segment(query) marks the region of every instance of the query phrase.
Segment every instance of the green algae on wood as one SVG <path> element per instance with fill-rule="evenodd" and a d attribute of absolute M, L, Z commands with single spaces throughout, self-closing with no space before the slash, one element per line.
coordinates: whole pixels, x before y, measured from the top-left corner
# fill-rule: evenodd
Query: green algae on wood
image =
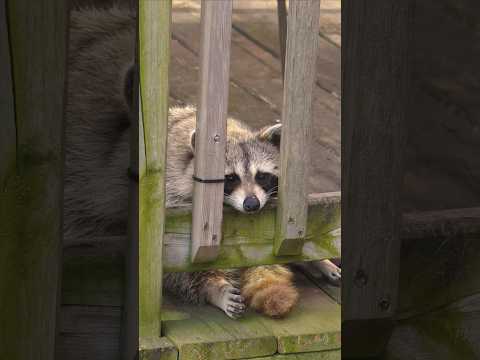
<path fill-rule="evenodd" d="M 275 256 L 273 250 L 276 219 L 275 204 L 269 205 L 256 215 L 241 214 L 231 208 L 225 208 L 224 213 L 222 242 L 218 258 L 214 262 L 199 264 L 195 264 L 190 261 L 190 242 L 191 220 L 190 207 L 169 209 L 166 216 L 164 247 L 164 271 L 192 271 L 216 268 L 240 267 L 264 264 L 285 263 L 295 261 L 314 260 L 340 256 L 340 192 L 332 193 L 311 194 L 308 199 L 309 207 L 305 244 L 300 255 L 290 256 Z"/>
<path fill-rule="evenodd" d="M 152 337 L 148 338 L 144 337 L 140 339 L 139 350 L 139 360 L 178 360 L 178 352 L 174 345 L 165 337 Z"/>

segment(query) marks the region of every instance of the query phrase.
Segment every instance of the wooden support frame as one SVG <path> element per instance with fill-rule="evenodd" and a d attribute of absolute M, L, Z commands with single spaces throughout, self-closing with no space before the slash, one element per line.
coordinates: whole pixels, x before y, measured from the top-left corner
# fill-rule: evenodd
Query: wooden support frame
<path fill-rule="evenodd" d="M 275 236 L 276 208 L 274 203 L 267 205 L 256 217 L 246 214 L 239 214 L 236 210 L 229 208 L 224 208 L 223 229 L 223 239 L 220 253 L 216 260 L 208 263 L 196 263 L 191 261 L 190 252 L 191 234 L 192 230 L 191 221 L 191 207 L 168 209 L 166 217 L 163 263 L 164 271 L 169 272 L 206 270 L 220 268 L 228 268 L 317 260 L 340 256 L 340 229 L 341 225 L 340 212 L 340 192 L 327 193 L 312 194 L 308 197 L 309 211 L 307 231 L 304 245 L 298 255 L 277 256 L 273 255 L 273 243 Z"/>
<path fill-rule="evenodd" d="M 68 2 L 62 0 L 35 2 L 24 0 L 7 1 L 1 0 L 0 5 L 0 72 L 1 76 L 0 95 L 0 108 L 2 127 L 0 134 L 0 215 L 0 278 L 0 306 L 2 310 L 2 319 L 0 327 L 0 359 L 50 360 L 55 357 L 56 319 L 59 295 L 62 245 L 63 161 L 63 128 L 67 47 Z"/>
<path fill-rule="evenodd" d="M 200 84 L 195 139 L 195 178 L 206 180 L 224 179 L 225 173 L 226 126 L 228 104 L 232 4 L 232 0 L 217 1 L 213 0 L 203 0 L 201 10 L 201 21 Z M 221 238 L 223 192 L 224 186 L 223 182 L 211 183 L 196 181 L 194 186 L 193 205 L 192 246 L 192 262 L 207 262 L 215 259 L 218 255 Z"/>
<path fill-rule="evenodd" d="M 154 342 L 161 336 L 162 262 L 162 256 L 165 216 L 165 186 L 166 150 L 168 115 L 168 82 L 170 49 L 171 1 L 139 0 L 139 53 L 140 95 L 139 118 L 139 199 L 140 203 L 139 216 L 139 336 L 140 348 L 146 343 Z M 148 354 L 140 354 L 140 358 L 144 358 Z"/>
<path fill-rule="evenodd" d="M 400 197 L 403 175 L 404 128 L 407 108 L 409 83 L 408 54 L 410 11 L 411 1 L 381 0 L 370 1 L 360 0 L 345 0 L 342 4 L 342 115 L 342 192 L 343 196 L 342 217 L 343 264 L 342 325 L 342 354 L 346 357 L 368 357 L 380 355 L 389 339 L 393 316 L 397 307 L 400 255 L 400 226 L 401 220 Z"/>
<path fill-rule="evenodd" d="M 287 29 L 287 40 L 285 66 L 284 95 L 282 114 L 282 124 L 281 157 L 279 187 L 279 204 L 277 215 L 277 230 L 274 249 L 276 255 L 299 255 L 302 249 L 306 232 L 307 216 L 307 173 L 309 157 L 309 138 L 311 131 L 313 90 L 315 81 L 316 61 L 318 49 L 318 34 L 320 10 L 320 0 L 306 0 L 290 2 Z"/>

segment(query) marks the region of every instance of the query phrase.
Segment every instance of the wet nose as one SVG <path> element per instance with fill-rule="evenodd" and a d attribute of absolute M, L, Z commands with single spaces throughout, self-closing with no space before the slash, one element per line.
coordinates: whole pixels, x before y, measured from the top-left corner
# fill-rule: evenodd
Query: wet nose
<path fill-rule="evenodd" d="M 260 207 L 260 202 L 258 198 L 254 195 L 251 195 L 246 197 L 243 203 L 244 210 L 247 212 L 252 212 L 258 210 Z"/>

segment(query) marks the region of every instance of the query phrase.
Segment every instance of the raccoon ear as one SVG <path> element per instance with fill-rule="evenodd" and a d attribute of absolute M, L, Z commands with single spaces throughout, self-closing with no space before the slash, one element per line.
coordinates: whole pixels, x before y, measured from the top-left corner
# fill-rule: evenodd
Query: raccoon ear
<path fill-rule="evenodd" d="M 280 145 L 282 124 L 281 123 L 277 123 L 277 124 L 265 127 L 259 131 L 258 138 L 261 140 L 270 142 L 274 145 L 278 147 Z"/>
<path fill-rule="evenodd" d="M 190 134 L 190 145 L 192 153 L 195 153 L 195 130 L 193 130 Z"/>

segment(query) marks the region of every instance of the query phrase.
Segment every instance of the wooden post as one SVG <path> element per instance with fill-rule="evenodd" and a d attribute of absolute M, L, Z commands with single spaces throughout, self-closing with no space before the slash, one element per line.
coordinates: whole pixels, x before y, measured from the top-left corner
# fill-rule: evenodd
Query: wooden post
<path fill-rule="evenodd" d="M 367 357 L 379 355 L 389 338 L 392 318 L 397 308 L 397 300 L 400 253 L 399 231 L 401 218 L 400 194 L 403 177 L 402 163 L 404 143 L 404 131 L 409 89 L 408 54 L 410 7 L 409 1 L 384 0 L 345 0 L 342 5 L 342 91 L 342 250 L 343 277 L 342 320 L 342 355 L 346 357 Z"/>
<path fill-rule="evenodd" d="M 275 255 L 298 255 L 301 251 L 306 231 L 307 211 L 307 173 L 309 157 L 309 137 L 311 132 L 313 91 L 316 74 L 316 63 L 318 44 L 318 35 L 320 4 L 320 0 L 307 0 L 290 2 L 288 20 L 284 91 L 282 115 L 281 163 L 279 187 L 279 204 L 277 216 L 277 232 L 275 242 Z"/>
<path fill-rule="evenodd" d="M 159 340 L 161 333 L 162 264 L 162 255 L 165 215 L 165 186 L 166 152 L 168 112 L 168 79 L 170 47 L 171 1 L 139 0 L 139 47 L 140 99 L 139 130 L 139 280 L 139 327 L 140 347 L 144 343 L 149 343 Z"/>
<path fill-rule="evenodd" d="M 214 180 L 223 180 L 225 175 L 226 123 L 228 104 L 232 1 L 202 0 L 201 23 L 200 84 L 196 130 L 195 137 L 195 175 L 197 179 L 209 181 Z M 204 182 L 196 181 L 194 187 L 192 237 L 192 262 L 204 262 L 214 260 L 218 254 L 221 239 L 224 183 L 220 182 Z"/>
<path fill-rule="evenodd" d="M 67 2 L 60 0 L 55 1 L 1 0 L 0 6 L 0 109 L 2 128 L 0 133 L 0 307 L 2 312 L 0 324 L 0 359 L 50 360 L 55 358 L 56 317 L 59 295 L 62 238 L 63 160 L 63 128 L 67 27 Z"/>

